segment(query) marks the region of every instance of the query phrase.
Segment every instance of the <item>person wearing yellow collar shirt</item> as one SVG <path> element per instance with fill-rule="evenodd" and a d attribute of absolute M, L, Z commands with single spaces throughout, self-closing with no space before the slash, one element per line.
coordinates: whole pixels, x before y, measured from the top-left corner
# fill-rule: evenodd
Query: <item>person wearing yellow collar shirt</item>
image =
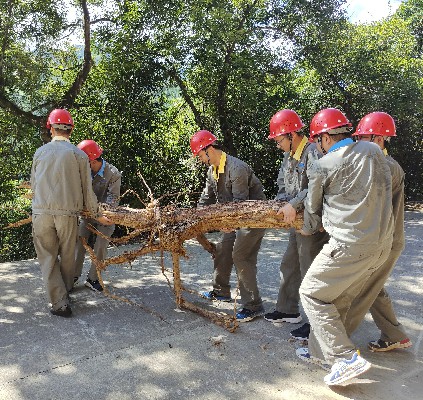
<path fill-rule="evenodd" d="M 239 322 L 246 322 L 264 314 L 264 310 L 257 283 L 257 255 L 260 248 L 265 229 L 258 229 L 242 228 L 235 231 L 224 231 L 221 241 L 217 244 L 214 262 L 213 289 L 210 291 L 202 292 L 201 295 L 208 300 L 231 301 L 230 277 L 233 265 L 235 267 L 238 279 L 242 308 L 235 316 Z M 202 130 L 195 133 L 190 140 L 190 144 L 193 155 L 198 157 L 200 161 L 209 167 L 205 187 L 199 199 L 198 206 L 203 206 L 218 203 L 223 203 L 250 200 L 265 200 L 262 185 L 248 164 L 222 151 L 215 135 L 208 131 Z"/>
<path fill-rule="evenodd" d="M 317 150 L 316 144 L 309 142 L 302 132 L 304 125 L 301 119 L 295 111 L 288 109 L 279 110 L 271 119 L 269 126 L 270 132 L 268 139 L 274 140 L 278 148 L 284 152 L 284 156 L 277 179 L 278 189 L 276 200 L 287 201 L 286 205 L 277 212 L 283 217 L 286 222 L 294 222 L 297 211 L 303 210 L 308 188 L 308 171 L 311 164 L 322 156 Z M 327 233 L 319 231 L 309 236 L 303 236 L 292 228 L 289 232 L 289 242 L 280 264 L 281 280 L 275 311 L 265 314 L 264 319 L 274 323 L 298 323 L 302 321 L 299 309 L 299 289 L 302 279 L 316 256 L 329 239 Z M 307 340 L 310 332 L 310 325 L 306 323 L 291 332 L 292 337 L 299 340 Z"/>

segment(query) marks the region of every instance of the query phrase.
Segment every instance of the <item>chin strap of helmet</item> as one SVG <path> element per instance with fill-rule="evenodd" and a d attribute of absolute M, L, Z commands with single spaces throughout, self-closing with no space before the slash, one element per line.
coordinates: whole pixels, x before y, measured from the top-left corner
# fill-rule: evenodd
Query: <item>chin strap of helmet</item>
<path fill-rule="evenodd" d="M 326 155 L 327 153 L 327 151 L 323 148 L 322 143 L 322 134 L 320 135 L 318 135 L 317 138 L 318 143 L 322 151 L 323 155 Z"/>
<path fill-rule="evenodd" d="M 208 150 L 210 146 L 207 146 L 204 150 L 205 153 L 207 157 L 207 163 L 210 167 L 212 165 L 211 162 L 210 157 L 208 153 Z"/>
<path fill-rule="evenodd" d="M 292 154 L 292 133 L 288 133 L 287 135 L 289 139 L 290 145 L 289 152 L 291 156 Z"/>

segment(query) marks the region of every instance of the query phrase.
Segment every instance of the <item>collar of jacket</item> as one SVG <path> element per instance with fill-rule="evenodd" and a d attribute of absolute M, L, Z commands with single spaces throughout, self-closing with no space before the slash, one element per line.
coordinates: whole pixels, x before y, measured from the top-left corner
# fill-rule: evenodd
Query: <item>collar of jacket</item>
<path fill-rule="evenodd" d="M 51 141 L 65 141 L 69 142 L 71 141 L 67 138 L 63 136 L 54 136 Z"/>
<path fill-rule="evenodd" d="M 354 143 L 353 139 L 349 138 L 345 138 L 334 144 L 329 148 L 328 153 L 329 153 L 342 147 L 347 146 Z"/>
<path fill-rule="evenodd" d="M 294 154 L 292 156 L 292 152 L 291 150 L 290 156 L 296 160 L 299 161 L 303 152 L 304 148 L 308 142 L 308 139 L 304 136 L 301 141 Z"/>
<path fill-rule="evenodd" d="M 93 174 L 93 178 L 98 175 L 102 177 L 104 177 L 104 173 L 106 164 L 106 162 L 103 158 L 102 163 L 102 165 L 99 171 L 94 175 Z"/>
<path fill-rule="evenodd" d="M 219 174 L 224 173 L 224 170 L 226 162 L 226 153 L 224 152 L 222 152 L 220 159 L 219 166 L 217 167 L 213 165 L 212 171 L 214 179 L 215 179 L 217 182 L 219 178 Z"/>

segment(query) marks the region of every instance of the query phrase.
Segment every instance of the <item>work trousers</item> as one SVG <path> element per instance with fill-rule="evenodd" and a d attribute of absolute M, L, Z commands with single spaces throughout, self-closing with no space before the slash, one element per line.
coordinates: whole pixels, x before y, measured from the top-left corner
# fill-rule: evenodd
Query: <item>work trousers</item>
<path fill-rule="evenodd" d="M 289 239 L 287 248 L 285 252 L 280 266 L 281 280 L 276 307 L 276 311 L 289 314 L 295 314 L 299 313 L 299 290 L 301 282 L 317 254 L 321 251 L 323 245 L 327 243 L 329 239 L 329 235 L 325 232 L 318 232 L 313 235 L 308 236 L 302 235 L 293 228 L 289 230 Z"/>
<path fill-rule="evenodd" d="M 37 254 L 38 261 L 40 265 L 43 280 L 49 300 L 54 310 L 58 309 L 69 304 L 68 293 L 73 285 L 73 281 L 75 265 L 75 248 L 77 237 L 77 217 L 75 216 L 37 214 L 32 216 L 32 230 L 34 246 Z"/>
<path fill-rule="evenodd" d="M 223 296 L 230 296 L 230 276 L 234 264 L 237 273 L 241 302 L 245 308 L 254 311 L 261 310 L 263 307 L 257 283 L 257 257 L 265 231 L 265 229 L 254 228 L 254 229 L 243 228 L 231 233 L 224 233 L 221 240 L 216 246 L 216 253 L 214 261 L 213 288 L 215 291 Z"/>
<path fill-rule="evenodd" d="M 375 323 L 381 332 L 380 338 L 384 341 L 398 342 L 408 338 L 403 326 L 399 323 L 396 317 L 391 300 L 383 285 L 389 277 L 402 251 L 391 250 L 387 261 L 376 271 L 372 274 L 359 295 L 354 301 L 350 309 L 345 318 L 345 326 L 349 336 L 358 327 L 368 310 L 368 299 L 376 298 L 370 308 L 370 312 Z"/>
<path fill-rule="evenodd" d="M 86 251 L 82 243 L 81 238 L 86 238 L 87 242 L 92 232 L 88 230 L 87 225 L 90 224 L 95 229 L 107 237 L 110 237 L 113 233 L 116 225 L 103 225 L 93 220 L 81 219 L 78 231 L 78 240 L 76 245 L 75 264 L 75 277 L 80 277 L 82 272 L 84 259 Z M 95 235 L 94 240 L 94 252 L 98 260 L 101 261 L 105 259 L 107 255 L 107 249 L 109 242 L 109 240 L 98 235 Z M 91 261 L 91 266 L 87 276 L 89 279 L 94 281 L 98 279 L 97 271 L 94 263 Z"/>
<path fill-rule="evenodd" d="M 389 257 L 392 241 L 392 236 L 383 242 L 372 246 L 343 246 L 331 239 L 316 257 L 305 276 L 300 287 L 300 296 L 304 310 L 308 316 L 311 326 L 311 330 L 308 344 L 310 355 L 325 360 L 333 365 L 339 358 L 350 358 L 355 351 L 355 347 L 348 335 L 344 322 L 348 311 L 355 315 L 355 309 L 350 307 L 354 300 L 361 292 L 371 275 L 379 269 Z M 367 310 L 372 305 L 377 294 L 372 298 L 365 298 Z"/>

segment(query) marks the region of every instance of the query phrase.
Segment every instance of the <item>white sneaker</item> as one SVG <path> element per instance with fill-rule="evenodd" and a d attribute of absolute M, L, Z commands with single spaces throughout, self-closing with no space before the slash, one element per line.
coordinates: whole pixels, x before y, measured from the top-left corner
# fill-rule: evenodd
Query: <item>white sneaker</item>
<path fill-rule="evenodd" d="M 342 359 L 337 362 L 333 365 L 329 374 L 324 377 L 324 382 L 328 385 L 337 385 L 356 377 L 360 375 L 366 371 L 371 367 L 371 363 L 367 361 L 360 356 L 358 352 L 355 352 L 350 360 Z"/>

